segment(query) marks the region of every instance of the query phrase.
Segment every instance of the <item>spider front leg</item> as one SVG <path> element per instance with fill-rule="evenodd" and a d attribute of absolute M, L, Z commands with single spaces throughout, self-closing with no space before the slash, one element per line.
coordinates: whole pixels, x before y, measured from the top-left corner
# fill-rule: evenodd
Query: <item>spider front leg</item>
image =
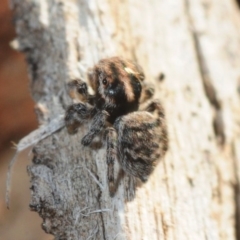
<path fill-rule="evenodd" d="M 73 134 L 76 133 L 78 128 L 85 122 L 92 118 L 95 113 L 95 109 L 90 105 L 86 103 L 87 104 L 81 103 L 70 105 L 66 111 L 65 118 L 65 125 L 67 128 L 69 134 Z"/>
<path fill-rule="evenodd" d="M 105 132 L 107 149 L 107 173 L 109 192 L 111 197 L 113 197 L 116 191 L 117 186 L 115 186 L 114 179 L 114 163 L 117 159 L 117 134 L 116 129 L 112 128 L 113 127 L 108 127 Z"/>
<path fill-rule="evenodd" d="M 76 79 L 67 83 L 67 88 L 69 96 L 74 99 L 77 99 L 82 102 L 90 102 L 92 104 L 93 95 L 89 94 L 88 90 L 88 86 L 87 86 L 86 82 L 80 79 Z"/>
<path fill-rule="evenodd" d="M 82 145 L 87 146 L 91 143 L 95 136 L 96 136 L 105 128 L 107 121 L 107 120 L 109 116 L 108 112 L 103 110 L 104 111 L 98 111 L 94 117 L 92 121 L 91 128 L 90 126 L 90 131 L 83 137 L 82 142 L 81 140 Z"/>

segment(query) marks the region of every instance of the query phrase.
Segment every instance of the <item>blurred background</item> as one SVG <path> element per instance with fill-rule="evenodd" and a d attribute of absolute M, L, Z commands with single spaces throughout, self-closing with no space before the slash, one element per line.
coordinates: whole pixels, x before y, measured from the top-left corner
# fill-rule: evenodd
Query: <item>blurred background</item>
<path fill-rule="evenodd" d="M 11 196 L 10 211 L 6 207 L 5 201 L 6 181 L 6 173 L 9 162 L 13 156 L 15 151 L 13 147 L 13 142 L 16 143 L 23 137 L 33 130 L 38 126 L 36 117 L 34 111 L 34 103 L 30 94 L 27 67 L 23 54 L 11 49 L 10 42 L 15 38 L 15 34 L 12 17 L 12 13 L 9 6 L 8 0 L 1 0 L 0 9 L 0 98 L 0 240 L 48 240 L 53 239 L 53 236 L 45 234 L 41 227 L 42 221 L 38 214 L 29 210 L 30 195 L 29 184 L 29 180 L 26 169 L 26 165 L 31 164 L 29 153 L 29 149 L 19 154 L 18 160 L 14 168 L 11 187 Z"/>

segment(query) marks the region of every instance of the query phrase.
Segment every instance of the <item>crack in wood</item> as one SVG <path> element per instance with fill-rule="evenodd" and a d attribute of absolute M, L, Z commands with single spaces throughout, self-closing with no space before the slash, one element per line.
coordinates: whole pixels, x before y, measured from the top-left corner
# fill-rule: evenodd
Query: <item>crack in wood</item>
<path fill-rule="evenodd" d="M 216 138 L 217 136 L 218 143 L 222 146 L 223 146 L 226 140 L 225 131 L 222 108 L 221 101 L 218 99 L 216 90 L 210 78 L 206 73 L 208 68 L 205 61 L 199 38 L 199 33 L 195 30 L 193 22 L 190 11 L 189 2 L 189 0 L 185 0 L 185 6 L 186 12 L 190 27 L 190 34 L 191 34 L 196 55 L 196 59 L 198 64 L 199 71 L 203 85 L 204 90 L 207 97 L 214 110 L 213 124 L 213 128 Z"/>

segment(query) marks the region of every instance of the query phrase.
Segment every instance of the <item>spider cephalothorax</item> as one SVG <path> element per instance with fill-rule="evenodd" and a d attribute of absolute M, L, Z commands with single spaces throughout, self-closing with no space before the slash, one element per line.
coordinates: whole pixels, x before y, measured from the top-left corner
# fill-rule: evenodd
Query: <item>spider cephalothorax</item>
<path fill-rule="evenodd" d="M 118 116 L 123 115 L 138 109 L 141 92 L 142 88 L 141 83 L 143 81 L 144 77 L 143 73 L 141 69 L 138 65 L 134 64 L 130 61 L 124 60 L 118 57 L 113 57 L 115 58 L 104 59 L 99 62 L 93 69 L 89 71 L 89 78 L 90 84 L 95 92 L 95 101 L 94 103 L 97 108 L 106 110 L 110 115 L 108 120 L 113 123 Z"/>
<path fill-rule="evenodd" d="M 143 83 L 144 75 L 140 66 L 128 60 L 117 57 L 112 58 L 103 59 L 89 71 L 89 82 L 96 94 L 90 95 L 88 92 L 87 84 L 81 80 L 75 80 L 69 83 L 68 87 L 72 96 L 72 92 L 75 91 L 78 97 L 81 102 L 70 106 L 66 111 L 65 122 L 69 133 L 75 133 L 80 125 L 91 119 L 92 123 L 89 132 L 82 138 L 82 144 L 86 146 L 90 144 L 95 136 L 104 130 L 106 138 L 107 152 L 108 178 L 110 195 L 114 195 L 116 189 L 114 184 L 113 167 L 114 161 L 118 160 L 122 168 L 125 172 L 138 178 L 145 182 L 157 164 L 158 160 L 162 158 L 167 149 L 168 144 L 167 133 L 163 108 L 158 100 L 151 101 L 145 109 L 139 110 L 139 103 L 152 97 L 154 90 Z"/>

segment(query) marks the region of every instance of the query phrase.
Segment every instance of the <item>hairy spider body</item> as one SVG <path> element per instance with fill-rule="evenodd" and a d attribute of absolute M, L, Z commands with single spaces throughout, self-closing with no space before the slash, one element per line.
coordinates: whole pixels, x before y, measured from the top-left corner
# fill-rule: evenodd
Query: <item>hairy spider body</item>
<path fill-rule="evenodd" d="M 163 157 L 168 145 L 167 133 L 163 108 L 158 100 L 151 101 L 144 110 L 139 111 L 139 104 L 153 96 L 153 89 L 143 84 L 144 76 L 143 72 L 140 66 L 132 62 L 118 57 L 115 57 L 102 60 L 89 71 L 89 82 L 95 92 L 94 96 L 89 94 L 86 83 L 80 80 L 75 80 L 69 83 L 68 86 L 71 97 L 74 88 L 76 94 L 81 102 L 70 106 L 66 111 L 65 122 L 69 133 L 75 133 L 80 125 L 91 119 L 92 123 L 89 132 L 82 138 L 82 144 L 86 146 L 90 144 L 95 136 L 99 134 L 101 131 L 105 130 L 107 150 L 108 179 L 110 195 L 113 196 L 116 190 L 114 179 L 114 162 L 118 160 L 122 168 L 125 172 L 138 178 L 145 182 L 154 169 L 159 159 Z"/>
<path fill-rule="evenodd" d="M 141 82 L 144 79 L 144 75 L 140 66 L 136 65 L 129 61 L 117 57 L 113 57 L 115 58 L 104 59 L 99 62 L 89 73 L 90 83 L 96 93 L 95 98 L 95 105 L 98 109 L 102 109 L 106 110 L 109 114 L 108 122 L 113 123 L 118 116 L 124 115 L 130 112 L 138 110 L 139 105 L 139 101 L 142 89 Z"/>
<path fill-rule="evenodd" d="M 139 178 L 145 182 L 155 166 L 155 162 L 160 156 L 160 150 L 158 141 L 160 140 L 161 136 L 160 122 L 153 118 L 151 114 L 147 113 L 134 112 L 126 116 L 119 118 L 114 127 L 118 134 L 118 148 L 119 160 L 124 171 L 134 176 Z M 149 141 L 150 138 L 153 141 Z"/>
<path fill-rule="evenodd" d="M 145 111 L 140 112 L 134 112 L 122 117 L 119 117 L 115 123 L 114 126 L 118 135 L 118 141 L 117 141 L 119 161 L 124 171 L 136 177 L 140 178 L 144 183 L 148 178 L 154 169 L 156 165 L 158 160 L 163 154 L 166 150 L 166 146 L 165 143 L 166 139 L 165 124 L 161 116 L 157 116 L 157 117 L 150 113 Z"/>

